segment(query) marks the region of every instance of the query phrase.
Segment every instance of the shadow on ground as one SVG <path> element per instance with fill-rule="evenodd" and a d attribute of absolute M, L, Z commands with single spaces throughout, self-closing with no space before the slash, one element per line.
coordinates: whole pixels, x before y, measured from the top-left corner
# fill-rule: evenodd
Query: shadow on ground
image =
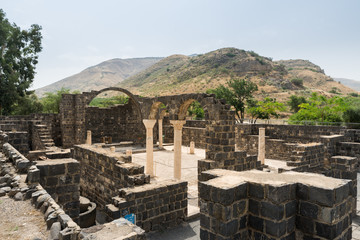
<path fill-rule="evenodd" d="M 199 218 L 191 221 L 182 224 L 174 228 L 170 229 L 168 229 L 164 232 L 160 232 L 148 233 L 146 237 L 150 240 L 170 240 L 168 239 L 175 240 L 196 240 L 200 239 L 200 222 Z"/>

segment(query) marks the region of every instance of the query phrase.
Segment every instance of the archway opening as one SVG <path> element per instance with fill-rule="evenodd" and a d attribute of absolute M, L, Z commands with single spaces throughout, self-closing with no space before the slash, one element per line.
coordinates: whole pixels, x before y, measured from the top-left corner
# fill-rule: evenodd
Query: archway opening
<path fill-rule="evenodd" d="M 119 90 L 114 90 L 111 89 L 102 91 L 90 101 L 86 108 L 85 121 L 86 130 L 90 130 L 92 133 L 92 143 L 104 143 L 113 144 L 123 142 L 127 142 L 135 144 L 144 144 L 145 140 L 145 129 L 142 123 L 141 111 L 139 107 L 139 104 L 133 96 Z"/>

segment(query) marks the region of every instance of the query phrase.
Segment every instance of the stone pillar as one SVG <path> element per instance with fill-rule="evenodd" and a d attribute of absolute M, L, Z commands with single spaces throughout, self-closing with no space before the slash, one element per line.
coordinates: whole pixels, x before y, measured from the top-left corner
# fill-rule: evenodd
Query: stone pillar
<path fill-rule="evenodd" d="M 111 152 L 115 152 L 116 150 L 115 146 L 111 146 L 110 149 Z"/>
<path fill-rule="evenodd" d="M 132 149 L 127 149 L 126 152 L 126 156 L 132 156 Z"/>
<path fill-rule="evenodd" d="M 169 122 L 173 125 L 174 129 L 174 178 L 178 180 L 182 179 L 181 178 L 181 156 L 182 136 L 182 129 L 183 125 L 187 122 L 184 120 L 172 120 Z"/>
<path fill-rule="evenodd" d="M 163 146 L 163 119 L 158 119 L 158 123 L 159 137 L 159 148 L 162 148 Z"/>
<path fill-rule="evenodd" d="M 87 133 L 86 144 L 91 145 L 92 143 L 92 135 L 90 130 L 88 130 Z"/>
<path fill-rule="evenodd" d="M 146 128 L 146 174 L 150 175 L 152 177 L 154 176 L 153 157 L 153 128 L 156 122 L 156 120 L 148 119 L 143 119 L 143 122 Z"/>
<path fill-rule="evenodd" d="M 195 152 L 195 143 L 196 142 L 192 141 L 190 143 L 190 154 L 194 154 Z"/>
<path fill-rule="evenodd" d="M 259 128 L 259 134 L 258 151 L 258 161 L 261 161 L 261 164 L 264 164 L 265 162 L 265 128 Z"/>

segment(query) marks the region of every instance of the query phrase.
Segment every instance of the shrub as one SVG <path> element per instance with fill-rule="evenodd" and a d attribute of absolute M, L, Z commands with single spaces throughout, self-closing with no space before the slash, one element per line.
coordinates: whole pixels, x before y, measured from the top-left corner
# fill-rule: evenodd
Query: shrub
<path fill-rule="evenodd" d="M 299 78 L 294 78 L 290 80 L 294 85 L 301 87 L 303 87 L 303 79 Z"/>

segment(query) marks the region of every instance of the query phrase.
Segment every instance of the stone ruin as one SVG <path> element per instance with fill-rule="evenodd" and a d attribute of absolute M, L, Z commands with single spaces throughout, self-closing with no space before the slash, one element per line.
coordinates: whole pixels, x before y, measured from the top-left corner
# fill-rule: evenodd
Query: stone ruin
<path fill-rule="evenodd" d="M 42 213 L 49 229 L 57 229 L 53 239 L 90 239 L 102 236 L 106 239 L 112 239 L 112 232 L 126 239 L 146 239 L 146 232 L 161 231 L 178 225 L 188 219 L 188 182 L 181 177 L 181 145 L 190 145 L 205 149 L 206 158 L 198 161 L 198 177 L 200 232 L 200 239 L 351 239 L 352 233 L 351 227 L 352 219 L 356 214 L 357 182 L 358 162 L 360 155 L 360 131 L 341 127 L 245 124 L 235 124 L 235 114 L 225 102 L 207 94 L 188 94 L 150 98 L 139 97 L 122 88 L 109 88 L 99 91 L 86 92 L 82 94 L 64 94 L 61 101 L 59 114 L 34 114 L 27 116 L 0 116 L 0 147 L 4 158 L 1 162 L 0 195 L 8 194 L 19 199 L 29 199 Z M 164 142 L 174 144 L 174 167 L 173 180 L 151 181 L 155 175 L 153 152 L 155 148 L 161 150 Z M 105 108 L 90 107 L 88 103 L 99 94 L 111 90 L 120 91 L 130 96 L 128 104 Z M 193 101 L 198 101 L 204 109 L 205 121 L 187 120 L 187 109 Z M 146 149 L 146 167 L 132 162 L 132 145 Z M 136 226 L 122 218 L 130 214 L 135 214 Z M 98 212 L 102 212 L 103 224 L 94 226 Z M 26 187 L 18 188 L 23 174 L 26 178 Z M 120 152 L 122 146 L 127 146 L 131 150 Z"/>

